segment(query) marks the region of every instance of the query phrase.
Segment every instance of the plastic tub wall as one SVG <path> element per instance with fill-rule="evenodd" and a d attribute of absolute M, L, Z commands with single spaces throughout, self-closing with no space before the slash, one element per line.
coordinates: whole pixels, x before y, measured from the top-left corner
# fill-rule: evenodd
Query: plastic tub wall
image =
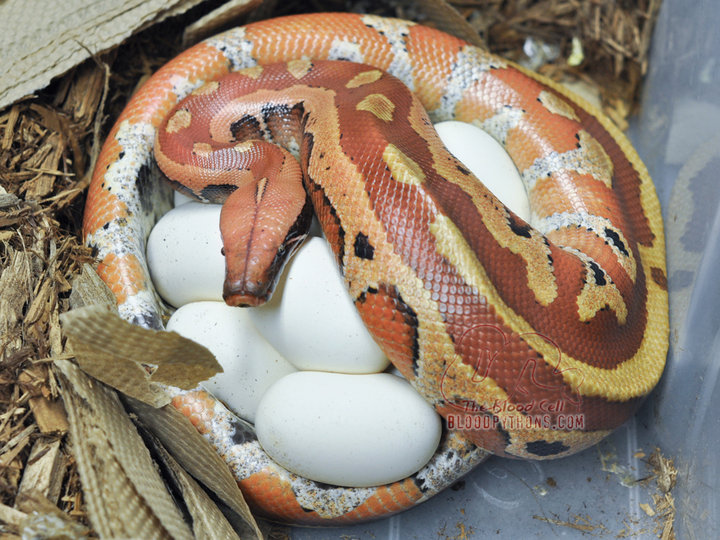
<path fill-rule="evenodd" d="M 596 447 L 566 459 L 549 462 L 523 462 L 492 458 L 452 488 L 413 510 L 369 524 L 333 529 L 292 529 L 293 539 L 524 538 L 659 538 L 658 521 L 648 516 L 639 505 L 652 502 L 654 484 L 637 482 L 648 475 L 647 457 L 657 446 L 674 461 L 680 472 L 673 493 L 677 509 L 676 532 L 678 539 L 720 538 L 719 459 L 720 421 L 720 149 L 720 3 L 716 0 L 664 0 L 653 40 L 651 67 L 645 86 L 641 113 L 632 124 L 630 135 L 656 183 L 665 216 L 671 310 L 671 346 L 665 377 L 637 416 Z"/>

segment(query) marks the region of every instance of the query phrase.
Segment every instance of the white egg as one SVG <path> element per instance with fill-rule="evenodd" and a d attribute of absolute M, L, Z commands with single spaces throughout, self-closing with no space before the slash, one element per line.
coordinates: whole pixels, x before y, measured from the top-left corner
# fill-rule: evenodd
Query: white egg
<path fill-rule="evenodd" d="M 219 227 L 220 205 L 189 202 L 171 210 L 161 218 L 152 230 L 147 243 L 147 260 L 153 282 L 159 294 L 172 306 L 179 307 L 190 302 L 206 300 L 222 300 L 222 294 L 225 271 L 225 259 L 221 252 L 222 244 Z"/>
<path fill-rule="evenodd" d="M 282 355 L 298 369 L 347 373 L 374 373 L 382 371 L 388 366 L 389 362 L 365 327 L 350 298 L 331 251 L 324 238 L 310 237 L 288 265 L 271 301 L 267 304 L 251 311 L 250 316 L 257 328 Z"/>
<path fill-rule="evenodd" d="M 441 419 L 435 412 L 404 379 L 388 374 L 351 375 L 321 372 L 300 371 L 282 378 L 266 392 L 259 405 L 255 425 L 259 441 L 264 450 L 278 463 L 292 472 L 317 481 L 343 486 L 364 487 L 384 484 L 402 479 L 422 468 L 435 452 L 441 436 Z"/>
<path fill-rule="evenodd" d="M 214 355 L 224 370 L 201 385 L 224 402 L 241 417 L 249 421 L 254 421 L 257 407 L 264 392 L 275 382 L 286 375 L 296 371 L 254 328 L 248 317 L 246 309 L 227 306 L 221 302 L 195 302 L 184 305 L 173 314 L 167 325 L 167 330 L 176 332 L 183 336 L 207 347 Z"/>
<path fill-rule="evenodd" d="M 434 126 L 443 142 L 451 153 L 458 159 L 497 197 L 509 208 L 525 221 L 530 220 L 530 213 L 528 197 L 524 185 L 515 165 L 503 147 L 491 136 L 483 130 L 471 124 L 455 121 L 439 122 Z"/>

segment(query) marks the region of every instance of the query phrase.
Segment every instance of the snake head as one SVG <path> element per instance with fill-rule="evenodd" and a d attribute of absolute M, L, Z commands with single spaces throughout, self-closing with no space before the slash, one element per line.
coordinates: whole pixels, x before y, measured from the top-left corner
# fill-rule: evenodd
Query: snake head
<path fill-rule="evenodd" d="M 254 307 L 266 303 L 271 297 L 284 266 L 306 238 L 312 218 L 312 205 L 302 190 L 302 198 L 289 204 L 257 204 L 256 189 L 240 187 L 230 196 L 222 209 L 220 224 L 223 240 L 223 251 L 226 258 L 226 273 L 222 297 L 229 306 Z"/>

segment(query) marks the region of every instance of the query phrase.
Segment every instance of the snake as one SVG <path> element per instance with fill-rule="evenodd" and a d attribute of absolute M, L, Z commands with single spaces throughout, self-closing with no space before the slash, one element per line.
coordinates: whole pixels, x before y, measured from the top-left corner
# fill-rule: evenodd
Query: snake
<path fill-rule="evenodd" d="M 553 81 L 438 30 L 404 20 L 348 13 L 294 15 L 251 23 L 204 40 L 164 65 L 134 94 L 109 133 L 96 164 L 88 192 L 83 225 L 84 238 L 98 256 L 98 273 L 115 295 L 121 317 L 146 328 L 162 328 L 165 309 L 151 282 L 143 250 L 152 225 L 171 207 L 172 187 L 205 201 L 227 201 L 220 220 L 228 269 L 223 296 L 233 305 L 249 305 L 270 294 L 272 286 L 259 285 L 301 241 L 310 208 L 318 218 L 359 315 L 382 350 L 413 387 L 445 418 L 446 428 L 436 453 L 420 471 L 398 482 L 367 488 L 332 486 L 301 477 L 280 467 L 262 450 L 252 428 L 202 388 L 174 392 L 173 403 L 215 447 L 228 464 L 250 505 L 260 514 L 289 523 L 337 525 L 384 517 L 417 505 L 458 480 L 490 454 L 521 459 L 553 459 L 576 453 L 598 442 L 630 417 L 661 378 L 668 347 L 668 306 L 664 235 L 659 202 L 649 173 L 627 138 L 602 112 Z M 517 167 L 531 205 L 527 222 L 503 205 L 440 141 L 431 123 L 456 119 L 482 128 L 503 146 Z M 293 199 L 287 224 L 270 226 L 275 199 Z M 241 262 L 251 258 L 265 261 L 256 270 Z M 258 229 L 274 229 L 260 241 L 253 240 Z"/>

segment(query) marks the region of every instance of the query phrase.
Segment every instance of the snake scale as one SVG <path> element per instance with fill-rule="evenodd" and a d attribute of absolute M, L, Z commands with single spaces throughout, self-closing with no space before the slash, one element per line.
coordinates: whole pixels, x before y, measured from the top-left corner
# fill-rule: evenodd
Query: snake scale
<path fill-rule="evenodd" d="M 667 294 L 663 228 L 658 200 L 647 171 L 625 137 L 606 117 L 556 84 L 440 31 L 405 21 L 352 14 L 311 14 L 261 21 L 217 35 L 189 49 L 160 69 L 132 98 L 106 139 L 89 190 L 84 221 L 85 241 L 99 253 L 98 273 L 114 292 L 122 317 L 142 326 L 160 329 L 162 308 L 152 286 L 145 263 L 144 242 L 155 220 L 171 206 L 167 182 L 159 182 L 152 149 L 157 145 L 159 165 L 179 188 L 204 200 L 231 199 L 244 189 L 254 210 L 290 187 L 273 187 L 278 170 L 302 173 L 304 183 L 290 225 L 274 236 L 296 245 L 310 204 L 317 215 L 364 323 L 392 362 L 453 429 L 446 429 L 438 451 L 422 470 L 401 482 L 370 488 L 345 488 L 318 484 L 283 470 L 262 451 L 250 427 L 201 389 L 176 394 L 174 404 L 203 432 L 227 461 L 251 505 L 265 515 L 292 523 L 329 524 L 361 521 L 399 512 L 431 497 L 471 469 L 489 452 L 517 458 L 544 459 L 566 456 L 596 443 L 631 416 L 662 375 L 668 343 Z M 430 123 L 452 119 L 473 123 L 491 134 L 511 155 L 525 185 L 532 209 L 527 223 L 501 204 L 439 141 Z M 231 304 L 253 303 L 242 296 L 251 285 L 228 275 L 225 294 Z M 233 213 L 223 210 L 226 257 L 232 258 Z M 254 181 L 229 179 L 229 166 L 258 176 Z M 258 138 L 280 143 L 287 150 L 276 150 Z"/>

